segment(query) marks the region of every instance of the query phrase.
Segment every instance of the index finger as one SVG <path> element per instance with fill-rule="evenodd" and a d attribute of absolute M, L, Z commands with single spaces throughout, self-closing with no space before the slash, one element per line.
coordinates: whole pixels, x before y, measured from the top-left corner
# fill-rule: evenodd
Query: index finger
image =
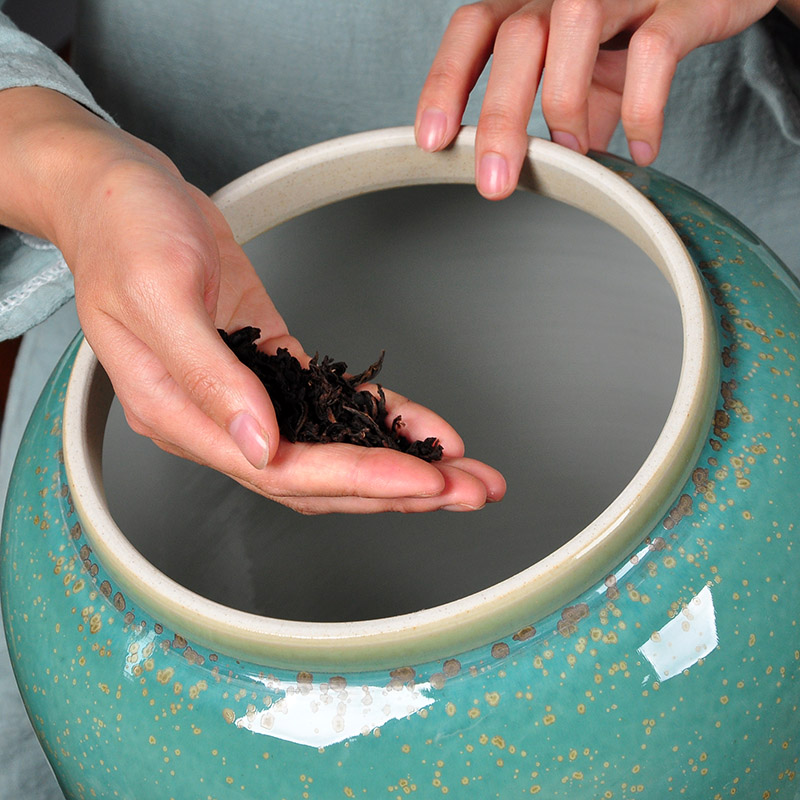
<path fill-rule="evenodd" d="M 497 32 L 503 20 L 525 4 L 519 0 L 485 0 L 459 7 L 449 22 L 421 92 L 418 104 L 415 125 L 417 144 L 424 150 L 431 152 L 444 148 L 452 141 L 458 131 L 469 96 L 491 54 Z"/>

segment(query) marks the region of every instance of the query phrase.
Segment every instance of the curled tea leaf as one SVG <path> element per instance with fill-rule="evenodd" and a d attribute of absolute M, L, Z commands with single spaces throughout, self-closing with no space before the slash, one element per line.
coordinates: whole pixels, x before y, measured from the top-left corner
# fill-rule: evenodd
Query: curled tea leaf
<path fill-rule="evenodd" d="M 270 396 L 282 435 L 292 442 L 340 442 L 371 447 L 386 447 L 401 451 L 430 462 L 440 460 L 443 453 L 441 444 L 434 436 L 421 441 L 411 441 L 400 434 L 404 425 L 399 415 L 388 424 L 385 395 L 381 386 L 377 386 L 377 396 L 358 386 L 373 379 L 382 369 L 384 354 L 360 374 L 348 376 L 345 362 L 336 362 L 327 356 L 320 360 L 317 353 L 305 369 L 285 348 L 280 348 L 274 356 L 259 351 L 256 345 L 261 330 L 247 326 L 230 334 L 220 329 L 220 335 L 236 356 L 258 376 Z"/>

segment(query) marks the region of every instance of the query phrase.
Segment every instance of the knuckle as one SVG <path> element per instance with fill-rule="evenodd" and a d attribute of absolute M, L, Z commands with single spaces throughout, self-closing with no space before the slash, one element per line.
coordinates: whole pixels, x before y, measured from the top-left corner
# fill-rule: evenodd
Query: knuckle
<path fill-rule="evenodd" d="M 595 21 L 602 18 L 602 3 L 598 0 L 555 0 L 552 10 L 552 16 L 561 22 L 569 25 L 586 24 L 587 21 Z"/>
<path fill-rule="evenodd" d="M 190 394 L 196 404 L 207 414 L 224 400 L 226 394 L 226 390 L 223 384 L 214 373 L 210 371 L 204 366 L 193 366 L 185 371 L 181 381 L 185 390 Z"/>
<path fill-rule="evenodd" d="M 290 334 L 287 334 L 276 340 L 271 340 L 271 344 L 273 344 L 277 347 L 286 348 L 290 353 L 296 357 L 300 357 L 304 354 L 304 350 L 300 341 L 294 336 Z"/>
<path fill-rule="evenodd" d="M 317 501 L 294 498 L 286 498 L 281 496 L 273 495 L 269 498 L 279 503 L 304 516 L 319 516 L 325 512 L 325 509 L 320 508 Z"/>
<path fill-rule="evenodd" d="M 532 44 L 546 37 L 549 27 L 549 21 L 544 15 L 533 10 L 524 9 L 507 18 L 502 24 L 498 33 L 498 40 L 505 46 L 517 48 L 526 48 Z"/>
<path fill-rule="evenodd" d="M 640 58 L 647 62 L 652 60 L 668 58 L 677 59 L 679 50 L 677 33 L 673 25 L 668 20 L 652 20 L 639 28 L 631 37 L 629 48 Z"/>
<path fill-rule="evenodd" d="M 138 320 L 148 320 L 153 318 L 158 314 L 164 292 L 156 276 L 147 270 L 131 269 L 122 278 L 119 282 L 117 288 L 119 299 L 124 314 Z"/>
<path fill-rule="evenodd" d="M 663 117 L 663 108 L 657 103 L 652 101 L 647 98 L 642 97 L 624 102 L 621 112 L 621 117 L 624 127 L 637 130 L 644 129 L 648 129 L 660 125 Z"/>
<path fill-rule="evenodd" d="M 130 429 L 138 435 L 152 439 L 158 443 L 153 434 L 153 430 L 152 421 L 148 421 L 138 413 L 124 406 L 123 410 L 126 421 Z"/>
<path fill-rule="evenodd" d="M 481 113 L 478 127 L 481 134 L 489 149 L 494 150 L 498 148 L 491 143 L 502 141 L 506 136 L 510 128 L 509 121 L 502 108 L 494 106 L 490 109 L 484 108 Z"/>
<path fill-rule="evenodd" d="M 734 15 L 736 4 L 732 4 L 727 0 L 706 0 L 700 6 L 697 22 L 701 24 L 704 38 L 711 39 L 723 36 L 723 32 L 728 29 L 734 22 Z"/>
<path fill-rule="evenodd" d="M 429 81 L 445 91 L 449 91 L 451 88 L 460 86 L 463 79 L 464 68 L 457 58 L 449 54 L 440 54 L 432 65 L 429 75 Z"/>
<path fill-rule="evenodd" d="M 280 349 L 285 349 L 305 367 L 308 361 L 308 357 L 298 339 L 289 333 L 283 335 L 272 337 L 261 343 L 266 352 L 273 354 Z"/>
<path fill-rule="evenodd" d="M 161 450 L 166 453 L 183 458 L 189 458 L 190 455 L 178 447 L 164 440 L 152 437 L 148 437 Z"/>
<path fill-rule="evenodd" d="M 542 107 L 544 115 L 552 127 L 553 123 L 575 119 L 583 113 L 586 106 L 585 98 L 581 97 L 578 93 L 569 91 L 562 87 L 552 87 L 544 86 L 542 93 Z"/>
<path fill-rule="evenodd" d="M 525 138 L 525 123 L 520 121 L 520 111 L 509 100 L 495 98 L 491 106 L 482 110 L 479 123 L 482 140 L 487 143 L 500 142 L 508 142 L 512 136 L 515 142 L 518 136 Z M 490 145 L 490 149 L 496 149 Z"/>
<path fill-rule="evenodd" d="M 311 517 L 321 516 L 326 510 L 309 504 L 307 505 L 299 505 L 293 506 L 294 510 L 304 516 Z"/>
<path fill-rule="evenodd" d="M 484 2 L 476 2 L 460 6 L 452 15 L 450 24 L 455 29 L 467 31 L 479 31 L 494 27 L 497 23 L 497 19 L 495 14 L 490 5 Z"/>

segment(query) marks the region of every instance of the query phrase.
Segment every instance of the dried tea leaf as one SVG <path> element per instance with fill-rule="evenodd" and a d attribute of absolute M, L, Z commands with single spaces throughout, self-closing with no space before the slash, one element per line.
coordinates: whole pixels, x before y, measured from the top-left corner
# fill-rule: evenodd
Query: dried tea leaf
<path fill-rule="evenodd" d="M 346 375 L 347 365 L 325 356 L 320 360 L 317 353 L 311 360 L 307 369 L 285 349 L 281 347 L 274 356 L 258 351 L 256 344 L 261 331 L 254 327 L 246 327 L 230 334 L 220 329 L 220 335 L 237 357 L 259 377 L 272 400 L 281 434 L 292 442 L 340 442 L 371 447 L 387 447 L 404 452 L 430 462 L 440 460 L 443 453 L 441 443 L 433 437 L 420 441 L 411 441 L 402 435 L 403 422 L 399 415 L 388 425 L 385 395 L 381 386 L 377 386 L 377 396 L 366 390 L 357 390 L 358 386 L 373 379 L 382 369 L 384 354 L 373 364 L 357 376 Z"/>

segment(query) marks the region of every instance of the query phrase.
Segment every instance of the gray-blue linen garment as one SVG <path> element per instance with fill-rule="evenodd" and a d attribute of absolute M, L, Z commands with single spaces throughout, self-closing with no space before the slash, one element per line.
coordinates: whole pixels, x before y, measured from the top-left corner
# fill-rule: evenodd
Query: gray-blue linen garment
<path fill-rule="evenodd" d="M 450 14 L 458 4 L 452 0 L 244 1 L 80 0 L 72 60 L 80 78 L 49 51 L 18 31 L 0 15 L 0 89 L 37 84 L 56 89 L 164 150 L 191 181 L 210 192 L 252 167 L 294 149 L 349 132 L 413 123 L 417 95 Z M 695 51 L 680 64 L 667 111 L 663 147 L 655 166 L 705 193 L 738 216 L 800 274 L 797 191 L 800 186 L 800 34 L 777 13 L 731 40 Z M 0 336 L 15 336 L 40 322 L 72 297 L 72 281 L 59 252 L 46 243 L 5 230 L 0 235 Z M 0 798 L 53 799 L 61 796 L 30 728 L 14 684 L 3 641 L 0 664 Z M 78 325 L 72 303 L 26 335 L 15 372 L 0 447 L 0 494 L 5 492 L 11 461 L 32 405 L 50 369 Z M 528 128 L 533 135 L 548 135 L 537 103 Z M 468 108 L 466 121 L 476 123 L 482 82 Z M 625 155 L 624 135 L 617 133 L 609 149 Z"/>

